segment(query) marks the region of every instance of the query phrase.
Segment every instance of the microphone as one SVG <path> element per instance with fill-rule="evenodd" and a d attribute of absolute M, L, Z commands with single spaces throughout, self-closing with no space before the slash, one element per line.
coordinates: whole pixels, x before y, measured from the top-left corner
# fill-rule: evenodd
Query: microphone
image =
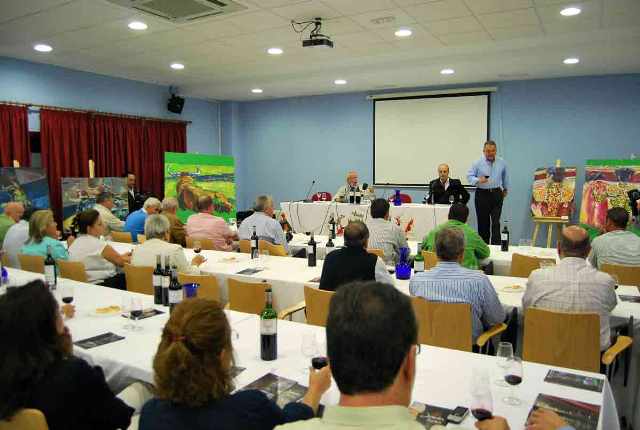
<path fill-rule="evenodd" d="M 315 179 L 314 179 L 310 185 L 310 186 L 307 192 L 306 191 L 305 200 L 304 198 L 303 202 L 311 202 L 311 200 L 309 198 L 311 191 L 316 182 Z"/>
<path fill-rule="evenodd" d="M 363 183 L 362 190 L 365 191 L 368 189 L 368 185 L 367 183 Z"/>

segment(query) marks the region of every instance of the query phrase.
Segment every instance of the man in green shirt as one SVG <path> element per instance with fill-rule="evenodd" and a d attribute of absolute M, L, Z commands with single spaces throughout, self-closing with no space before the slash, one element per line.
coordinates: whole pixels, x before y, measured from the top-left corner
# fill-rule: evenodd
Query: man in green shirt
<path fill-rule="evenodd" d="M 22 203 L 18 202 L 8 202 L 4 207 L 4 212 L 0 216 L 0 247 L 9 228 L 14 224 L 20 221 L 24 212 L 24 207 Z"/>
<path fill-rule="evenodd" d="M 448 216 L 448 221 L 438 226 L 429 233 L 422 242 L 422 250 L 435 251 L 435 241 L 437 233 L 442 229 L 451 227 L 459 228 L 464 231 L 465 245 L 462 266 L 474 270 L 479 269 L 479 261 L 488 258 L 490 254 L 490 249 L 477 232 L 466 224 L 469 213 L 468 206 L 458 203 L 451 205 Z"/>

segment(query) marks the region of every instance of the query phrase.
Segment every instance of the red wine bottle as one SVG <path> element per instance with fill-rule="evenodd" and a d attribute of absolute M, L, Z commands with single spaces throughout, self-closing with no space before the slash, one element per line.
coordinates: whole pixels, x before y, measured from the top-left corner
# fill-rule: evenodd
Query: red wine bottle
<path fill-rule="evenodd" d="M 272 292 L 271 287 L 267 287 L 265 291 L 266 293 L 266 304 L 260 316 L 260 332 L 261 360 L 270 361 L 277 359 L 277 314 L 272 305 Z"/>
<path fill-rule="evenodd" d="M 317 244 L 315 240 L 314 239 L 314 235 L 312 232 L 310 240 L 307 245 L 307 249 L 308 265 L 310 267 L 315 267 L 317 264 Z"/>
<path fill-rule="evenodd" d="M 163 305 L 162 297 L 163 277 L 163 273 L 161 260 L 161 256 L 159 253 L 156 257 L 156 267 L 153 273 L 153 278 L 154 300 L 154 304 L 159 305 Z"/>

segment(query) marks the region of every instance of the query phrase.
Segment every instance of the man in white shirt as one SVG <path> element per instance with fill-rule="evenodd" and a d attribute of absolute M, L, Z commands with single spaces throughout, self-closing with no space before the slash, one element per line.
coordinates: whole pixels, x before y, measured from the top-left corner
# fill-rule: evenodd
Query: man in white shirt
<path fill-rule="evenodd" d="M 592 266 L 600 268 L 603 263 L 633 266 L 640 266 L 640 237 L 636 236 L 633 232 L 627 230 L 627 226 L 629 221 L 629 214 L 623 207 L 616 207 L 608 210 L 605 227 L 606 233 L 595 238 L 591 245 L 591 252 L 589 256 L 589 261 Z"/>
<path fill-rule="evenodd" d="M 20 265 L 17 256 L 22 246 L 25 245 L 29 237 L 29 219 L 34 210 L 30 209 L 27 209 L 23 212 L 21 220 L 14 224 L 8 229 L 2 244 L 2 251 L 7 255 L 9 267 L 20 268 Z"/>
<path fill-rule="evenodd" d="M 256 198 L 254 209 L 255 212 L 250 216 L 244 219 L 239 227 L 238 234 L 240 240 L 250 239 L 253 233 L 254 226 L 255 227 L 258 238 L 277 245 L 282 245 L 288 253 L 289 249 L 284 232 L 279 222 L 273 218 L 274 210 L 273 200 L 271 196 L 261 195 Z"/>
<path fill-rule="evenodd" d="M 404 232 L 396 223 L 389 220 L 389 213 L 390 207 L 389 202 L 385 199 L 375 199 L 371 204 L 370 210 L 371 218 L 366 222 L 370 235 L 368 245 L 369 248 L 378 248 L 383 250 L 384 254 L 383 260 L 386 264 L 391 265 L 397 263 L 400 248 L 408 246 Z"/>
<path fill-rule="evenodd" d="M 368 187 L 366 190 L 360 188 L 358 181 L 358 173 L 355 171 L 350 171 L 347 175 L 346 180 L 346 184 L 340 187 L 336 192 L 334 197 L 334 201 L 345 203 L 349 203 L 349 193 L 354 192 L 360 192 L 362 199 L 374 200 L 376 197 L 373 189 Z"/>
<path fill-rule="evenodd" d="M 100 214 L 102 220 L 105 227 L 105 236 L 110 236 L 111 231 L 123 231 L 124 229 L 125 222 L 116 217 L 112 212 L 113 207 L 115 206 L 113 200 L 113 194 L 109 192 L 101 192 L 96 198 L 96 204 L 94 207 Z"/>

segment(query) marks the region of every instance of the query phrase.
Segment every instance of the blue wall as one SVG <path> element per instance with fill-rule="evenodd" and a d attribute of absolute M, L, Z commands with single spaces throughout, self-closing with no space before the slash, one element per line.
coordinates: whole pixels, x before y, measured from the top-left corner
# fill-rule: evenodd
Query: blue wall
<path fill-rule="evenodd" d="M 628 158 L 633 152 L 640 156 L 640 75 L 627 75 L 505 82 L 497 84 L 498 90 L 492 97 L 490 134 L 499 144 L 499 153 L 509 164 L 512 186 L 502 216 L 510 221 L 513 243 L 522 237 L 530 237 L 532 226 L 529 209 L 532 175 L 535 168 L 554 164 L 556 159 L 561 159 L 563 165 L 578 166 L 577 203 L 579 208 L 586 158 Z M 249 207 L 254 196 L 262 192 L 272 193 L 277 201 L 302 198 L 312 179 L 318 180 L 316 189 L 333 192 L 343 183 L 346 171 L 352 168 L 360 172 L 361 182 L 372 182 L 372 102 L 365 99 L 365 93 L 353 94 L 304 97 L 240 103 L 225 103 L 223 111 L 229 111 L 223 126 L 226 135 L 233 126 L 232 148 L 242 165 L 238 173 L 242 187 L 239 197 L 239 208 Z M 423 191 L 407 190 L 415 200 L 421 200 Z M 435 176 L 435 172 L 425 172 L 425 176 Z"/>
<path fill-rule="evenodd" d="M 219 103 L 204 100 L 188 98 L 185 103 L 185 107 L 181 115 L 169 113 L 166 109 L 166 104 L 169 94 L 167 87 L 72 70 L 60 67 L 0 57 L 0 101 L 13 101 L 136 115 L 193 121 L 187 128 L 188 151 L 215 154 L 219 154 L 219 130 L 218 117 Z M 39 130 L 39 117 L 36 111 L 30 114 L 30 129 Z"/>

